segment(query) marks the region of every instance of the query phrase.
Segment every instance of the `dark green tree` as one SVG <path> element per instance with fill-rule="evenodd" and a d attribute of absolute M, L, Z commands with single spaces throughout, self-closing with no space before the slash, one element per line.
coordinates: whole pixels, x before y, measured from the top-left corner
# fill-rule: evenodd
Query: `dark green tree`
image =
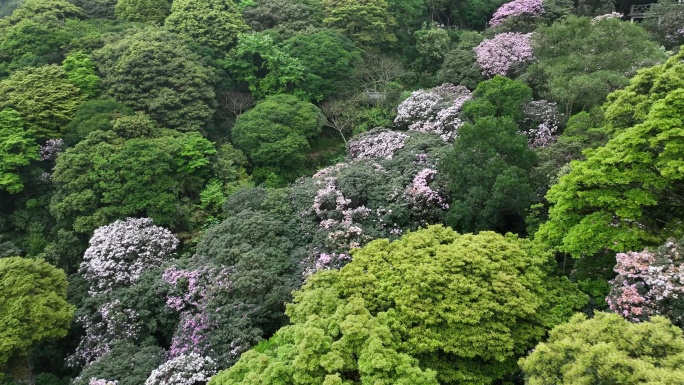
<path fill-rule="evenodd" d="M 289 92 L 290 94 L 303 79 L 305 68 L 299 60 L 291 56 L 278 46 L 270 35 L 263 33 L 249 33 L 240 35 L 237 46 L 233 48 L 221 63 L 228 73 L 237 80 L 246 84 L 252 94 L 260 100 L 268 96 Z"/>
<path fill-rule="evenodd" d="M 122 20 L 136 22 L 147 22 L 157 24 L 163 23 L 164 19 L 169 15 L 171 7 L 171 2 L 168 0 L 118 0 L 115 7 L 115 13 L 117 18 Z"/>
<path fill-rule="evenodd" d="M 178 35 L 156 28 L 149 28 L 107 45 L 94 53 L 94 59 L 102 76 L 102 87 L 106 95 L 110 96 L 136 110 L 143 111 L 159 122 L 162 126 L 183 131 L 201 130 L 211 116 L 215 104 L 213 86 L 214 72 L 204 64 L 203 60 L 180 42 Z"/>
<path fill-rule="evenodd" d="M 282 37 L 286 39 L 300 32 L 313 28 L 319 28 L 323 26 L 323 3 L 316 0 L 255 0 L 253 5 L 244 8 L 243 13 L 247 24 L 255 31 L 260 32 L 266 30 L 274 30 Z"/>
<path fill-rule="evenodd" d="M 66 144 L 71 147 L 87 137 L 90 132 L 97 131 L 106 131 L 111 130 L 113 126 L 113 122 L 122 116 L 133 114 L 133 110 L 126 106 L 122 103 L 111 99 L 96 99 L 89 100 L 81 104 L 76 111 L 73 118 L 67 126 L 65 130 L 63 138 Z"/>
<path fill-rule="evenodd" d="M 197 197 L 209 175 L 209 157 L 215 153 L 214 146 L 197 132 L 182 133 L 166 130 L 154 133 L 152 137 L 125 139 L 113 132 L 94 131 L 74 147 L 61 154 L 57 161 L 53 175 L 58 190 L 50 208 L 56 217 L 73 224 L 73 229 L 78 232 L 87 233 L 114 220 L 133 216 L 152 217 L 157 224 L 179 228 L 187 225 L 187 218 L 182 214 L 191 204 L 188 197 Z"/>
<path fill-rule="evenodd" d="M 246 32 L 248 28 L 234 0 L 177 0 L 172 3 L 171 14 L 166 18 L 165 27 L 181 36 L 187 37 L 205 46 L 219 50 L 226 50 L 236 42 L 239 33 Z"/>
<path fill-rule="evenodd" d="M 247 155 L 255 167 L 263 168 L 266 172 L 270 171 L 284 182 L 292 181 L 303 173 L 306 163 L 307 153 L 310 148 L 310 140 L 319 134 L 324 123 L 325 119 L 320 110 L 311 103 L 301 101 L 297 97 L 289 95 L 276 95 L 268 98 L 246 113 L 240 115 L 232 131 L 232 142 Z"/>
<path fill-rule="evenodd" d="M 348 36 L 356 43 L 360 46 L 367 47 L 375 47 L 382 46 L 398 41 L 393 30 L 396 24 L 396 21 L 389 11 L 389 5 L 386 0 L 325 0 L 325 14 L 324 25 L 331 28 L 340 30 Z"/>
<path fill-rule="evenodd" d="M 350 40 L 340 33 L 330 30 L 322 30 L 312 34 L 299 34 L 283 42 L 283 50 L 290 56 L 298 60 L 305 68 L 302 81 L 296 88 L 298 94 L 302 94 L 312 100 L 319 101 L 341 93 L 348 87 L 353 78 L 354 68 L 360 59 L 359 52 Z"/>
<path fill-rule="evenodd" d="M 467 123 L 459 128 L 458 135 L 452 150 L 443 161 L 441 166 L 449 183 L 451 202 L 446 222 L 461 232 L 471 232 L 485 230 L 493 230 L 503 233 L 510 231 L 524 234 L 525 212 L 534 197 L 529 174 L 536 161 L 535 153 L 528 148 L 527 137 L 519 133 L 519 127 L 508 117 L 499 118 L 483 117 L 472 123 Z"/>

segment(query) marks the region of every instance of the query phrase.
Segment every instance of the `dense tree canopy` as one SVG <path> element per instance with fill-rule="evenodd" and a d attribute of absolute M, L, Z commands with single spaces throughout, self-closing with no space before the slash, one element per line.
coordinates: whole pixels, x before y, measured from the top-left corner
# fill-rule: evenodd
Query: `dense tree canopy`
<path fill-rule="evenodd" d="M 25 129 L 26 123 L 16 111 L 11 109 L 5 109 L 0 112 L 0 188 L 11 193 L 18 193 L 24 188 L 18 168 L 29 165 L 31 161 L 39 159 L 38 146 L 32 138 L 26 133 Z"/>
<path fill-rule="evenodd" d="M 597 313 L 591 320 L 582 314 L 575 315 L 567 324 L 560 325 L 550 332 L 549 341 L 539 344 L 529 357 L 519 361 L 526 377 L 526 383 L 533 385 L 618 383 L 623 384 L 659 383 L 674 384 L 684 381 L 684 338 L 682 330 L 672 325 L 663 317 L 654 317 L 652 321 L 634 324 L 624 320 L 617 314 Z"/>
<path fill-rule="evenodd" d="M 13 354 L 26 355 L 35 343 L 48 338 L 58 338 L 66 335 L 73 313 L 73 306 L 66 302 L 66 293 L 67 281 L 64 272 L 41 260 L 32 260 L 18 257 L 0 258 L 0 326 L 0 368 L 4 365 Z"/>
<path fill-rule="evenodd" d="M 166 18 L 165 25 L 170 31 L 177 33 L 181 36 L 185 36 L 205 46 L 217 49 L 224 49 L 231 46 L 237 39 L 238 34 L 246 31 L 248 27 L 243 20 L 235 3 L 231 0 L 177 0 L 172 3 L 170 15 Z"/>
<path fill-rule="evenodd" d="M 205 65 L 202 59 L 180 43 L 177 35 L 155 28 L 150 28 L 104 46 L 93 55 L 102 76 L 102 87 L 105 93 L 130 107 L 147 113 L 165 127 L 184 131 L 201 130 L 210 118 L 214 104 L 213 71 Z"/>
<path fill-rule="evenodd" d="M 650 90 L 645 95 L 636 93 L 635 86 L 613 96 L 615 100 L 629 98 L 638 102 L 629 104 L 612 104 L 606 111 L 618 122 L 637 123 L 620 130 L 605 146 L 585 151 L 586 160 L 572 163 L 570 172 L 548 191 L 547 199 L 554 204 L 549 213 L 550 220 L 542 226 L 538 235 L 557 249 L 577 257 L 594 255 L 605 250 L 620 252 L 640 249 L 648 245 L 657 245 L 681 229 L 682 200 L 681 181 L 682 138 L 680 134 L 684 109 L 684 89 L 676 87 L 672 90 L 670 83 L 681 84 L 681 52 L 656 70 L 647 70 L 635 79 L 635 85 L 644 85 L 639 91 Z"/>
<path fill-rule="evenodd" d="M 284 327 L 268 342 L 245 354 L 234 367 L 214 378 L 211 384 L 302 383 L 364 383 L 369 382 L 435 384 L 435 372 L 441 384 L 469 382 L 485 384 L 515 371 L 515 360 L 542 337 L 546 328 L 564 321 L 585 299 L 568 280 L 549 276 L 549 255 L 528 241 L 487 232 L 476 235 L 460 235 L 441 225 L 407 234 L 399 241 L 377 240 L 353 253 L 353 261 L 339 271 L 322 272 L 310 277 L 303 289 L 295 294 L 294 302 L 286 311 L 293 325 Z"/>

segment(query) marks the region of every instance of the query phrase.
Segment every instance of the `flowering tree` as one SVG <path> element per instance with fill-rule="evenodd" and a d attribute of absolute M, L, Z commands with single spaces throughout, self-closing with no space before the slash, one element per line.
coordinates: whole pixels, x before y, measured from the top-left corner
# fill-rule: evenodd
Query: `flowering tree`
<path fill-rule="evenodd" d="M 528 102 L 523 108 L 523 112 L 525 117 L 522 123 L 524 127 L 524 133 L 528 138 L 528 144 L 532 147 L 545 147 L 555 142 L 557 138 L 560 122 L 562 115 L 558 110 L 557 103 L 544 100 Z"/>
<path fill-rule="evenodd" d="M 191 353 L 180 355 L 166 362 L 153 371 L 145 382 L 145 385 L 195 385 L 207 383 L 212 375 L 216 373 L 216 364 L 210 357 L 203 357 L 196 353 Z"/>
<path fill-rule="evenodd" d="M 617 277 L 611 281 L 611 291 L 606 300 L 612 310 L 630 320 L 638 322 L 643 321 L 654 315 L 662 315 L 669 318 L 673 323 L 679 326 L 684 326 L 684 242 L 670 240 L 656 250 L 646 249 L 640 252 L 617 253 L 615 270 Z"/>
<path fill-rule="evenodd" d="M 96 313 L 78 315 L 75 321 L 82 326 L 85 332 L 76 350 L 67 360 L 67 364 L 72 367 L 92 363 L 110 351 L 114 343 L 123 339 L 136 339 L 140 334 L 141 329 L 137 312 L 125 306 L 119 299 L 106 303 L 97 309 Z"/>
<path fill-rule="evenodd" d="M 435 133 L 380 131 L 370 131 L 349 144 L 355 150 L 351 151 L 347 162 L 323 169 L 311 178 L 300 180 L 291 190 L 295 207 L 300 216 L 299 221 L 303 233 L 309 234 L 307 258 L 303 263 L 306 274 L 321 270 L 341 267 L 350 261 L 349 250 L 360 247 L 375 238 L 400 236 L 403 232 L 440 221 L 448 206 L 444 186 L 436 170 L 436 161 L 442 157 L 448 146 Z M 396 146 L 387 146 L 388 141 L 377 138 L 402 138 Z"/>
<path fill-rule="evenodd" d="M 61 139 L 48 139 L 44 145 L 39 147 L 40 155 L 40 160 L 52 160 L 56 159 L 57 155 L 65 149 L 64 141 Z"/>
<path fill-rule="evenodd" d="M 150 218 L 129 218 L 124 221 L 118 220 L 111 224 L 96 229 L 90 241 L 79 270 L 90 284 L 89 292 L 92 296 L 109 292 L 116 288 L 125 286 L 137 281 L 143 271 L 150 268 L 160 266 L 164 261 L 169 259 L 178 245 L 179 241 L 171 232 L 161 227 L 155 226 Z"/>
<path fill-rule="evenodd" d="M 511 17 L 524 15 L 533 17 L 543 15 L 545 12 L 542 0 L 516 0 L 503 4 L 494 14 L 489 23 L 492 26 L 501 24 L 504 19 Z"/>
<path fill-rule="evenodd" d="M 453 85 L 448 82 L 429 90 L 419 90 L 414 92 L 398 106 L 395 124 L 406 125 L 411 130 L 437 133 L 444 141 L 451 141 L 457 136 L 457 130 L 463 123 L 459 116 L 463 103 L 471 99 L 471 93 L 466 87 Z"/>
<path fill-rule="evenodd" d="M 532 33 L 525 34 L 508 32 L 495 35 L 493 38 L 485 40 L 474 48 L 476 56 L 477 62 L 483 70 L 483 75 L 491 77 L 498 74 L 505 76 L 511 69 L 513 65 L 533 59 L 533 50 L 531 44 Z"/>
<path fill-rule="evenodd" d="M 360 135 L 348 143 L 348 158 L 352 160 L 355 159 L 367 159 L 380 158 L 391 159 L 395 152 L 403 147 L 408 136 L 400 132 L 388 130 L 372 130 L 370 132 Z"/>

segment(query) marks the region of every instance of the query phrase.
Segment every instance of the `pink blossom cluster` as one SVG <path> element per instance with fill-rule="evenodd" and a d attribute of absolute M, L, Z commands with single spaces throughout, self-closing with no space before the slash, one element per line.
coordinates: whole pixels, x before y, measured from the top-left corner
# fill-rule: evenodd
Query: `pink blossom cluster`
<path fill-rule="evenodd" d="M 196 353 L 190 353 L 177 356 L 164 363 L 152 372 L 145 382 L 145 385 L 199 385 L 207 383 L 217 370 L 217 364 L 209 357 L 204 357 Z"/>
<path fill-rule="evenodd" d="M 304 271 L 304 275 L 307 276 L 322 270 L 338 269 L 342 267 L 346 264 L 352 260 L 351 256 L 347 254 L 343 253 L 321 253 L 316 257 L 318 258 L 314 257 L 315 260 L 313 264 Z"/>
<path fill-rule="evenodd" d="M 419 90 L 414 92 L 397 107 L 397 116 L 394 122 L 400 125 L 407 125 L 409 130 L 438 133 L 444 141 L 452 141 L 456 137 L 457 129 L 464 123 L 459 117 L 463 103 L 471 99 L 472 95 L 468 89 L 462 86 L 454 86 L 448 82 L 430 90 Z"/>
<path fill-rule="evenodd" d="M 118 220 L 113 223 L 96 229 L 90 241 L 79 270 L 90 285 L 89 294 L 93 296 L 110 292 L 114 289 L 132 284 L 138 280 L 143 271 L 159 266 L 165 261 L 170 259 L 178 245 L 179 241 L 170 231 L 161 227 L 155 226 L 150 218 L 129 218 L 124 221 Z"/>
<path fill-rule="evenodd" d="M 40 160 L 53 160 L 57 158 L 57 155 L 65 149 L 64 141 L 61 139 L 49 139 L 44 145 L 40 146 L 39 153 L 40 151 Z"/>
<path fill-rule="evenodd" d="M 600 15 L 595 17 L 591 20 L 592 24 L 595 24 L 601 21 L 609 19 L 617 18 L 621 18 L 623 17 L 622 13 L 616 12 L 611 12 L 611 13 Z"/>
<path fill-rule="evenodd" d="M 426 202 L 433 204 L 445 210 L 449 209 L 449 205 L 444 197 L 439 192 L 432 189 L 429 184 L 434 178 L 437 173 L 436 170 L 429 168 L 425 168 L 418 173 L 413 179 L 412 183 L 406 188 L 406 194 L 410 201 L 415 205 L 420 205 Z"/>
<path fill-rule="evenodd" d="M 684 260 L 683 245 L 673 241 L 669 241 L 655 252 L 647 249 L 640 252 L 619 253 L 616 257 L 617 263 L 614 270 L 618 275 L 611 282 L 611 291 L 606 300 L 611 310 L 633 321 L 642 321 L 653 315 L 662 315 L 668 317 L 676 324 L 684 323 L 684 316 L 680 313 L 673 312 L 673 300 L 684 299 Z"/>
<path fill-rule="evenodd" d="M 388 130 L 377 130 L 375 129 L 356 137 L 348 143 L 348 160 L 361 159 L 369 159 L 378 158 L 391 159 L 395 152 L 403 147 L 408 136 L 400 132 Z"/>
<path fill-rule="evenodd" d="M 178 329 L 172 338 L 169 354 L 171 358 L 190 353 L 208 353 L 211 349 L 206 337 L 207 333 L 217 326 L 211 323 L 208 314 L 220 312 L 221 309 L 209 308 L 209 304 L 214 299 L 226 294 L 232 287 L 232 269 L 206 266 L 196 270 L 184 270 L 173 266 L 166 269 L 162 275 L 163 280 L 172 287 L 171 291 L 167 296 L 167 305 L 170 309 L 180 312 L 180 321 Z"/>
<path fill-rule="evenodd" d="M 525 118 L 523 124 L 529 127 L 524 133 L 528 138 L 529 145 L 533 148 L 548 146 L 556 141 L 560 122 L 562 115 L 558 112 L 557 103 L 542 100 L 529 102 L 524 108 Z"/>
<path fill-rule="evenodd" d="M 116 300 L 106 303 L 98 309 L 98 313 L 94 317 L 82 316 L 77 317 L 75 321 L 84 328 L 85 333 L 74 353 L 67 360 L 68 365 L 72 367 L 76 367 L 84 364 L 88 364 L 95 361 L 108 352 L 114 342 L 126 339 L 133 339 L 138 338 L 141 330 L 138 313 L 124 306 L 120 300 Z"/>
<path fill-rule="evenodd" d="M 542 0 L 515 0 L 504 4 L 497 9 L 489 23 L 492 26 L 498 25 L 502 23 L 505 18 L 522 15 L 533 16 L 539 16 L 545 13 Z"/>
<path fill-rule="evenodd" d="M 525 34 L 508 32 L 498 34 L 490 39 L 486 39 L 474 48 L 477 63 L 482 69 L 483 75 L 490 77 L 497 75 L 505 76 L 515 64 L 524 62 L 533 59 L 533 50 L 531 44 L 531 33 Z"/>

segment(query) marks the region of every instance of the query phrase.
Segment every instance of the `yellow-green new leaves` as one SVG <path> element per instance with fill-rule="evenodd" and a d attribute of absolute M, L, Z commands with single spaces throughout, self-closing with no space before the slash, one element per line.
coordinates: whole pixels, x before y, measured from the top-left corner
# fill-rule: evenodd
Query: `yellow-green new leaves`
<path fill-rule="evenodd" d="M 31 161 L 39 159 L 38 146 L 32 138 L 25 132 L 25 122 L 15 110 L 9 109 L 0 110 L 0 190 L 5 190 L 11 193 L 15 193 L 20 192 L 23 188 L 23 184 L 17 168 L 29 165 Z"/>
<path fill-rule="evenodd" d="M 441 226 L 433 226 L 407 235 L 392 243 L 385 239 L 377 240 L 354 252 L 354 260 L 339 271 L 324 271 L 311 276 L 303 289 L 295 293 L 294 302 L 286 309 L 293 325 L 283 328 L 268 342 L 243 355 L 236 365 L 215 377 L 211 385 L 256 384 L 436 384 L 434 374 L 441 384 L 489 384 L 517 371 L 516 359 L 537 342 L 547 330 L 570 317 L 574 310 L 585 303 L 586 298 L 566 279 L 550 276 L 550 254 L 531 241 L 489 232 L 461 235 Z"/>
<path fill-rule="evenodd" d="M 526 376 L 526 385 L 578 385 L 611 384 L 631 385 L 642 384 L 674 385 L 684 383 L 684 340 L 681 330 L 662 317 L 653 317 L 650 322 L 630 323 L 617 314 L 605 313 L 597 313 L 593 319 L 588 320 L 584 314 L 578 314 L 567 323 L 559 326 L 550 332 L 549 340 L 538 345 L 530 356 L 519 361 Z"/>
<path fill-rule="evenodd" d="M 635 122 L 640 123 L 620 130 L 605 146 L 585 151 L 586 161 L 571 163 L 572 171 L 563 177 L 548 191 L 547 198 L 554 205 L 549 212 L 549 221 L 540 227 L 538 237 L 560 250 L 576 257 L 595 254 L 606 250 L 616 252 L 641 249 L 646 246 L 658 244 L 680 229 L 684 206 L 682 182 L 684 176 L 684 89 L 676 86 L 684 80 L 684 71 L 674 71 L 681 59 L 681 53 L 659 69 L 642 72 L 635 80 L 634 86 L 618 93 L 608 107 L 606 115 L 618 126 Z M 622 98 L 626 104 L 620 108 L 618 103 Z M 653 72 L 660 72 L 661 76 L 653 77 Z"/>
<path fill-rule="evenodd" d="M 174 0 L 171 9 L 171 13 L 165 22 L 166 27 L 171 31 L 187 37 L 207 47 L 222 50 L 229 48 L 236 41 L 238 33 L 245 32 L 249 29 L 235 3 L 231 0 Z"/>
<path fill-rule="evenodd" d="M 326 16 L 323 21 L 325 26 L 340 30 L 361 46 L 376 46 L 389 43 L 393 43 L 398 41 L 392 29 L 396 26 L 396 21 L 390 12 L 390 7 L 386 0 L 324 0 Z"/>
<path fill-rule="evenodd" d="M 33 260 L 16 257 L 0 258 L 0 367 L 14 354 L 25 355 L 33 344 L 47 338 L 56 338 L 65 336 L 73 315 L 74 307 L 66 302 L 67 279 L 64 272 L 41 260 Z"/>
<path fill-rule="evenodd" d="M 58 138 L 73 116 L 78 106 L 85 98 L 78 88 L 70 82 L 63 68 L 55 65 L 39 67 L 16 71 L 8 78 L 0 81 L 0 108 L 11 108 L 20 113 L 27 123 L 27 129 L 35 138 Z"/>

